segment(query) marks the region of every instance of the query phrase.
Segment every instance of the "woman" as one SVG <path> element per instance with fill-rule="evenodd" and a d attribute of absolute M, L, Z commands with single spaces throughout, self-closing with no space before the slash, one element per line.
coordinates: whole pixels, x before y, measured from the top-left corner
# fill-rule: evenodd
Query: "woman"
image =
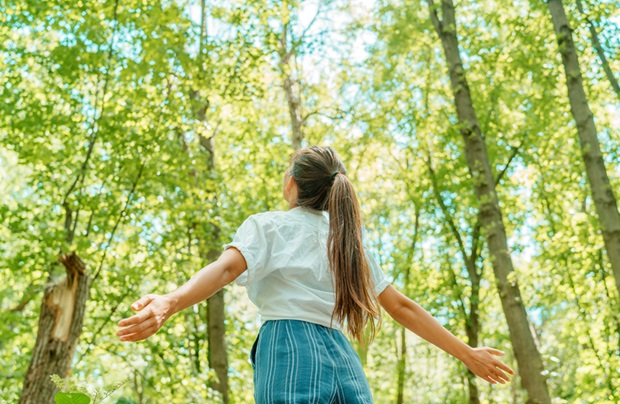
<path fill-rule="evenodd" d="M 442 327 L 429 313 L 391 286 L 379 266 L 362 244 L 362 228 L 359 205 L 352 185 L 346 176 L 346 169 L 332 148 L 315 146 L 297 151 L 291 158 L 291 163 L 284 176 L 283 195 L 289 204 L 287 212 L 266 212 L 250 216 L 241 226 L 218 260 L 206 266 L 176 291 L 162 296 L 148 294 L 130 306 L 140 313 L 119 322 L 121 341 L 140 341 L 157 332 L 171 315 L 206 299 L 233 281 L 245 287 L 251 300 L 258 306 L 263 322 L 251 351 L 250 359 L 254 368 L 255 396 L 256 403 L 301 403 L 316 402 L 365 403 L 372 402 L 372 396 L 358 356 L 341 330 L 345 329 L 356 340 L 367 343 L 363 337 L 366 325 L 370 326 L 370 340 L 375 336 L 375 320 L 380 320 L 380 306 L 401 325 L 460 360 L 479 377 L 491 383 L 506 383 L 513 370 L 495 358 L 504 354 L 492 348 L 471 348 Z"/>

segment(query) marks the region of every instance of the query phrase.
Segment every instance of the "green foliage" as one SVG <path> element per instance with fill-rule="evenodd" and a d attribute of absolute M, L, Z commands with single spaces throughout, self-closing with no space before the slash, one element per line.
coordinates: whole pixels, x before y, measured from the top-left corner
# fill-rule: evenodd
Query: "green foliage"
<path fill-rule="evenodd" d="M 54 397 L 56 404 L 88 404 L 92 401 L 87 395 L 80 393 L 57 393 Z"/>
<path fill-rule="evenodd" d="M 7 401 L 16 403 L 32 352 L 44 287 L 64 274 L 57 253 L 78 250 L 93 278 L 82 334 L 72 362 L 73 380 L 61 390 L 95 396 L 85 389 L 90 374 L 129 380 L 119 388 L 120 402 L 219 402 L 218 393 L 210 387 L 215 375 L 207 361 L 206 306 L 203 302 L 171 318 L 162 331 L 143 343 L 121 344 L 115 336 L 117 320 L 132 313 L 128 305 L 142 294 L 171 292 L 207 263 L 206 253 L 228 242 L 241 222 L 252 213 L 287 208 L 281 196 L 282 176 L 292 151 L 290 111 L 282 86 L 283 75 L 290 75 L 299 98 L 305 144 L 332 144 L 344 160 L 362 203 L 366 240 L 398 288 L 425 307 L 456 335 L 466 341 L 464 313 L 472 308 L 472 283 L 462 257 L 462 249 L 471 252 L 479 205 L 467 165 L 442 50 L 429 17 L 426 1 L 381 0 L 374 2 L 322 1 L 319 8 L 315 2 L 207 1 L 206 28 L 201 27 L 201 1 L 144 2 L 140 0 L 62 2 L 0 2 L 0 194 L 0 387 Z M 545 363 L 551 395 L 559 402 L 613 402 L 620 388 L 619 305 L 587 182 L 565 88 L 557 44 L 544 2 L 464 1 L 457 2 L 457 31 L 468 82 L 497 183 L 497 191 L 517 271 L 511 281 L 518 281 Z M 593 112 L 614 191 L 620 189 L 619 107 L 592 49 L 581 12 L 569 12 L 586 92 Z M 441 351 L 409 335 L 404 402 L 462 402 L 468 398 L 464 368 Z M 225 292 L 231 403 L 252 402 L 252 369 L 247 357 L 259 325 L 256 311 L 242 288 L 232 285 Z M 366 370 L 377 402 L 392 402 L 397 398 L 396 371 L 401 346 L 399 326 L 386 317 L 381 333 L 369 350 Z M 516 366 L 492 273 L 491 258 L 481 242 L 476 267 L 481 275 L 479 343 L 505 350 L 509 365 Z M 583 0 L 588 16 L 596 22 L 613 71 L 620 72 L 620 2 Z M 518 378 L 511 386 L 478 385 L 482 402 L 525 402 Z M 282 66 L 282 43 L 296 55 L 290 65 Z M 464 243 L 459 246 L 450 218 Z"/>
<path fill-rule="evenodd" d="M 93 404 L 100 403 L 128 382 L 128 379 L 123 380 L 103 387 L 97 387 L 97 385 L 80 383 L 74 381 L 69 378 L 63 379 L 54 374 L 50 376 L 53 382 L 60 391 L 56 394 L 54 398 L 57 404 L 87 404 L 91 403 L 91 398 Z"/>

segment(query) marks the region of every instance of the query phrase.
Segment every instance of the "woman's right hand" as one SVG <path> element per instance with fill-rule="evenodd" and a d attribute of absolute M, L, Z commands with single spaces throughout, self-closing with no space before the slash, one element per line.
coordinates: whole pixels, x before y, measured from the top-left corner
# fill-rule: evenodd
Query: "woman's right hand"
<path fill-rule="evenodd" d="M 118 327 L 125 327 L 117 332 L 117 336 L 119 336 L 121 341 L 138 341 L 143 340 L 156 333 L 162 327 L 165 322 L 174 312 L 174 304 L 172 300 L 165 295 L 148 294 L 143 297 L 131 305 L 131 308 L 139 313 L 131 317 L 123 319 L 118 323 Z"/>

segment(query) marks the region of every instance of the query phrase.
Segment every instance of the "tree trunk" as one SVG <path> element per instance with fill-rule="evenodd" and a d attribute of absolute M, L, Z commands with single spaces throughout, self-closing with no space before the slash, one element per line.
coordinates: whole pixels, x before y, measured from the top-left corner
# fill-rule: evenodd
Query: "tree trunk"
<path fill-rule="evenodd" d="M 480 281 L 480 277 L 476 268 L 475 259 L 476 252 L 474 250 L 471 255 L 475 258 L 466 262 L 471 284 L 470 301 L 470 309 L 466 321 L 465 328 L 468 339 L 468 345 L 474 348 L 478 346 L 479 326 L 479 303 Z M 467 376 L 469 396 L 469 404 L 479 404 L 480 402 L 478 389 L 476 383 L 476 376 L 471 370 L 467 369 Z"/>
<path fill-rule="evenodd" d="M 207 314 L 208 354 L 207 352 L 209 366 L 214 369 L 218 380 L 211 383 L 211 387 L 222 395 L 222 403 L 227 404 L 229 401 L 228 361 L 227 359 L 225 315 L 225 304 L 224 299 L 225 293 L 225 289 L 223 288 L 207 300 Z M 217 260 L 220 254 L 220 250 L 216 248 L 210 247 L 207 253 L 207 262 L 213 262 Z M 219 228 L 215 227 L 213 235 L 213 240 L 217 240 L 219 236 Z"/>
<path fill-rule="evenodd" d="M 224 301 L 225 289 L 221 289 L 207 300 L 207 312 L 206 316 L 207 328 L 207 340 L 208 344 L 207 357 L 209 367 L 215 370 L 217 380 L 210 382 L 210 387 L 221 394 L 223 403 L 227 404 L 229 400 L 228 362 L 227 358 L 225 317 L 225 305 Z M 219 129 L 219 123 L 209 137 L 204 136 L 202 132 L 198 131 L 200 145 L 205 153 L 207 171 L 204 176 L 213 180 L 216 176 L 215 153 L 215 138 Z M 201 0 L 201 16 L 200 49 L 199 58 L 202 70 L 206 67 L 208 51 L 207 42 L 208 37 L 207 26 L 207 7 L 206 0 Z M 202 254 L 207 262 L 213 262 L 217 260 L 221 251 L 213 246 L 218 244 L 220 228 L 214 225 L 206 254 Z M 200 104 L 196 112 L 197 120 L 203 125 L 207 120 L 207 111 L 210 100 L 202 98 L 199 90 L 193 90 L 191 94 L 192 98 Z M 218 209 L 217 195 L 214 204 L 214 210 Z M 204 83 L 203 71 L 201 70 L 200 82 Z"/>
<path fill-rule="evenodd" d="M 75 252 L 60 256 L 59 261 L 65 268 L 67 276 L 45 289 L 39 319 L 37 338 L 21 394 L 19 403 L 32 403 L 36 404 L 53 403 L 57 389 L 50 379 L 52 373 L 64 378 L 69 375 L 74 352 L 80 337 L 91 280 L 81 259 Z M 107 63 L 100 105 L 98 101 L 99 75 L 96 82 L 95 113 L 89 129 L 88 149 L 80 170 L 74 181 L 64 195 L 61 205 L 65 210 L 64 226 L 66 234 L 66 245 L 70 247 L 73 241 L 80 211 L 81 202 L 75 212 L 70 207 L 68 199 L 77 188 L 83 187 L 89 161 L 99 134 L 99 123 L 104 113 L 116 33 L 119 25 L 118 19 L 119 0 L 115 0 L 112 9 L 113 30 L 107 51 Z M 97 277 L 103 261 L 95 272 L 93 279 Z"/>
<path fill-rule="evenodd" d="M 549 0 L 547 4 L 552 18 L 566 75 L 566 80 L 571 111 L 576 123 L 583 158 L 588 179 L 596 208 L 607 253 L 615 279 L 617 290 L 620 295 L 620 215 L 601 152 L 592 113 L 589 107 L 583 86 L 581 73 L 577 54 L 563 4 L 561 0 Z"/>
<path fill-rule="evenodd" d="M 280 40 L 280 59 L 279 66 L 282 74 L 283 86 L 287 102 L 290 119 L 292 134 L 291 144 L 294 150 L 300 149 L 303 138 L 302 128 L 303 124 L 303 120 L 300 108 L 300 100 L 294 89 L 294 80 L 292 76 L 293 68 L 292 64 L 295 56 L 295 48 L 287 49 L 287 40 L 289 25 L 285 24 L 282 36 Z"/>
<path fill-rule="evenodd" d="M 595 25 L 585 14 L 581 0 L 577 0 L 576 3 L 579 10 L 584 16 L 589 29 L 590 34 L 591 38 L 592 44 L 599 58 L 605 74 L 618 98 L 620 99 L 620 86 L 611 68 L 607 59 L 603 48 L 599 40 Z"/>
<path fill-rule="evenodd" d="M 212 388 L 222 394 L 222 403 L 229 403 L 228 390 L 228 366 L 225 335 L 225 319 L 224 288 L 208 299 L 207 304 L 208 349 L 208 356 L 209 366 L 215 370 L 218 380 L 211 383 Z"/>
<path fill-rule="evenodd" d="M 211 383 L 211 387 L 217 391 L 222 395 L 222 402 L 226 404 L 229 402 L 228 389 L 229 391 L 228 374 L 228 365 L 225 332 L 226 334 L 225 319 L 225 305 L 224 301 L 225 289 L 223 288 L 207 300 L 207 310 L 208 358 L 209 366 L 215 370 L 218 380 Z M 204 150 L 208 153 L 207 160 L 208 173 L 209 177 L 214 177 L 216 171 L 215 162 L 215 151 L 214 138 L 217 131 L 217 127 L 215 131 L 209 138 L 199 135 L 199 140 Z M 219 227 L 215 225 L 212 232 L 209 248 L 206 255 L 207 262 L 213 262 L 217 260 L 221 251 L 217 248 L 213 248 L 219 238 Z M 204 109 L 201 117 L 201 121 L 205 121 Z M 216 196 L 215 205 L 215 210 L 217 210 L 218 201 Z"/>
<path fill-rule="evenodd" d="M 226 404 L 229 402 L 228 389 L 228 365 L 225 332 L 226 334 L 225 319 L 225 306 L 224 299 L 225 289 L 222 289 L 212 296 L 207 301 L 207 314 L 208 352 L 207 354 L 209 366 L 214 369 L 217 376 L 217 381 L 211 381 L 211 387 L 222 395 L 222 402 Z M 208 153 L 207 160 L 208 177 L 213 178 L 216 172 L 215 161 L 215 151 L 214 138 L 217 131 L 217 127 L 215 132 L 208 138 L 200 134 L 199 141 L 204 151 Z M 210 245 L 206 253 L 206 257 L 207 262 L 213 262 L 217 260 L 221 251 L 217 248 L 213 248 L 219 238 L 219 227 L 214 226 L 211 236 Z M 198 112 L 198 117 L 201 122 L 206 121 L 206 105 Z M 216 211 L 218 202 L 216 198 L 215 203 Z"/>
<path fill-rule="evenodd" d="M 36 404 L 55 403 L 54 399 L 57 389 L 50 379 L 51 375 L 56 374 L 63 378 L 68 376 L 70 371 L 72 358 L 81 333 L 86 302 L 89 294 L 89 280 L 83 261 L 74 253 L 63 256 L 58 260 L 65 266 L 66 275 L 62 280 L 47 288 L 44 294 L 39 321 L 37 338 L 28 371 L 25 380 L 19 403 L 29 403 Z"/>
<path fill-rule="evenodd" d="M 441 41 L 448 66 L 450 78 L 461 134 L 464 140 L 467 165 L 473 180 L 475 193 L 480 205 L 480 214 L 482 226 L 486 231 L 486 239 L 495 276 L 498 290 L 523 385 L 528 395 L 528 403 L 551 403 L 543 371 L 543 363 L 530 330 L 527 315 L 516 279 L 512 260 L 508 249 L 506 232 L 496 192 L 494 179 L 485 144 L 477 118 L 466 79 L 462 61 L 459 53 L 454 6 L 451 0 L 441 0 L 442 20 L 440 20 L 433 0 L 429 0 L 430 17 Z"/>
<path fill-rule="evenodd" d="M 293 81 L 290 74 L 285 74 L 283 81 L 291 122 L 292 132 L 292 146 L 295 151 L 301 148 L 301 142 L 303 138 L 302 130 L 301 117 L 299 113 L 299 101 L 293 89 Z"/>
<path fill-rule="evenodd" d="M 404 386 L 406 367 L 406 357 L 407 353 L 406 336 L 406 330 L 403 326 L 399 329 L 400 343 L 400 350 L 397 365 L 398 376 L 397 381 L 397 404 L 404 404 Z"/>
<path fill-rule="evenodd" d="M 407 354 L 406 335 L 406 328 L 400 326 L 400 350 L 397 355 L 398 359 L 397 366 L 397 404 L 404 404 L 404 389 L 406 370 L 406 358 Z M 416 204 L 414 226 L 414 230 L 411 247 L 408 253 L 404 277 L 404 293 L 408 294 L 407 290 L 409 286 L 412 265 L 416 251 L 418 237 L 420 224 L 419 220 L 420 216 L 420 208 Z"/>
<path fill-rule="evenodd" d="M 451 231 L 457 242 L 462 258 L 464 264 L 466 268 L 471 288 L 469 296 L 469 312 L 466 308 L 465 302 L 462 296 L 462 292 L 457 282 L 456 274 L 451 269 L 450 276 L 453 281 L 453 286 L 458 294 L 458 301 L 465 324 L 465 329 L 468 340 L 468 345 L 474 348 L 478 346 L 478 338 L 480 329 L 479 320 L 480 285 L 482 274 L 482 270 L 479 271 L 476 264 L 480 255 L 479 247 L 481 226 L 480 221 L 480 213 L 479 211 L 477 221 L 473 228 L 471 246 L 471 252 L 468 254 L 466 246 L 448 206 L 443 198 L 431 160 L 431 153 L 429 148 L 427 161 L 427 165 L 433 192 L 444 215 Z M 476 375 L 467 368 L 466 376 L 468 384 L 469 400 L 470 404 L 479 404 L 480 402 L 478 389 L 476 383 Z M 502 174 L 506 172 L 512 158 L 510 158 L 503 171 L 494 181 L 496 187 L 501 179 Z"/>

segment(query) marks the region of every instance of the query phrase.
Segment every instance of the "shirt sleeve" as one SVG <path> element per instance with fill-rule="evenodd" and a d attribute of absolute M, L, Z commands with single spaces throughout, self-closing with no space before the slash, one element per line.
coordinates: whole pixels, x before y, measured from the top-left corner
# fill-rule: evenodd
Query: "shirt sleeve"
<path fill-rule="evenodd" d="M 379 264 L 365 246 L 364 249 L 368 264 L 372 282 L 373 280 L 375 294 L 378 295 L 382 293 L 391 283 L 381 268 Z"/>
<path fill-rule="evenodd" d="M 270 250 L 270 246 L 265 229 L 261 222 L 255 214 L 246 219 L 238 229 L 235 234 L 232 241 L 224 246 L 224 250 L 233 247 L 237 249 L 243 256 L 247 265 L 247 270 L 243 272 L 240 276 L 236 278 L 235 283 L 241 286 L 245 286 L 258 281 L 263 278 L 271 272 L 269 264 Z"/>

